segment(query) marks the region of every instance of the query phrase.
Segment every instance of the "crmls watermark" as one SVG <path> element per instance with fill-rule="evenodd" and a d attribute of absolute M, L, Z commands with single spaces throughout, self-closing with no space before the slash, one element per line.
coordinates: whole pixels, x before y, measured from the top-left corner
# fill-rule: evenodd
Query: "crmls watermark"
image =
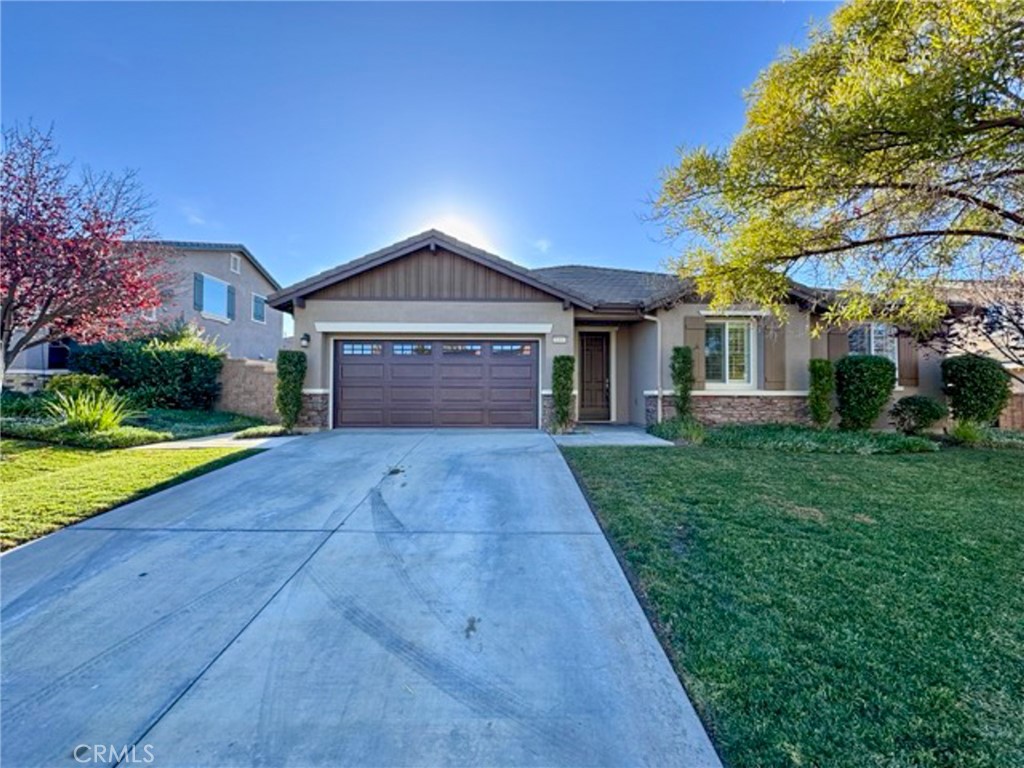
<path fill-rule="evenodd" d="M 78 744 L 72 751 L 72 756 L 80 764 L 115 764 L 126 765 L 151 763 L 155 760 L 152 744 L 134 745 Z"/>

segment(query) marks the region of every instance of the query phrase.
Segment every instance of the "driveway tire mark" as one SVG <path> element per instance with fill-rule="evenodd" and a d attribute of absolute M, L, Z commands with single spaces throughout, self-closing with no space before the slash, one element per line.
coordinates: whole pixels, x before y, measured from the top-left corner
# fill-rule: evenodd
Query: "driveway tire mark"
<path fill-rule="evenodd" d="M 309 574 L 311 581 L 319 587 L 329 603 L 343 618 L 389 653 L 433 685 L 481 716 L 502 718 L 511 721 L 540 737 L 561 755 L 556 764 L 586 764 L 592 762 L 592 756 L 583 756 L 576 747 L 578 740 L 570 730 L 558 730 L 542 725 L 547 716 L 533 709 L 516 693 L 460 665 L 452 659 L 429 650 L 407 639 L 396 629 L 379 617 L 359 605 L 352 596 L 344 593 L 328 576 L 313 569 Z"/>
<path fill-rule="evenodd" d="M 429 578 L 422 581 L 412 576 L 402 555 L 396 546 L 396 539 L 406 532 L 406 527 L 390 508 L 378 487 L 371 491 L 370 502 L 376 542 L 388 566 L 406 589 L 430 611 L 440 623 L 454 633 L 459 632 L 459 626 L 451 620 L 452 610 L 446 610 L 447 605 L 436 595 L 439 591 Z"/>
<path fill-rule="evenodd" d="M 199 607 L 225 592 L 229 591 L 251 575 L 266 570 L 263 566 L 245 571 L 194 598 L 173 611 L 145 625 L 57 678 L 42 688 L 35 691 L 16 703 L 5 702 L 6 716 L 15 715 L 33 704 L 40 703 L 40 699 L 49 697 L 66 687 L 70 683 L 86 674 L 100 663 L 117 652 L 121 652 L 138 644 L 154 631 L 185 615 L 192 613 Z"/>
<path fill-rule="evenodd" d="M 314 558 L 337 531 L 369 497 L 369 491 L 338 524 L 336 528 L 326 534 L 309 553 L 229 640 L 200 670 L 150 721 L 132 740 L 132 744 L 135 748 L 145 739 L 160 722 L 198 683 L 205 675 L 227 652 L 248 629 Z M 400 461 L 410 454 L 431 435 L 433 431 L 428 431 L 401 457 Z M 382 477 L 373 487 L 377 487 L 384 481 Z M 120 761 L 112 767 L 118 768 Z"/>

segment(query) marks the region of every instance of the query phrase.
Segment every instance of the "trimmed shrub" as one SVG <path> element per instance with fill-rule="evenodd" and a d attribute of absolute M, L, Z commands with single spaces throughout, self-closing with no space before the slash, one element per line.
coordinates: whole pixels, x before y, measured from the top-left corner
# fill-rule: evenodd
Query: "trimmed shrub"
<path fill-rule="evenodd" d="M 556 431 L 563 431 L 571 425 L 571 403 L 574 375 L 575 358 L 567 355 L 555 356 L 553 361 L 552 386 L 554 417 L 554 427 Z"/>
<path fill-rule="evenodd" d="M 950 409 L 957 421 L 972 421 L 987 425 L 995 422 L 1011 397 L 1010 376 L 998 362 L 989 358 L 973 355 L 962 355 L 942 360 L 941 367 L 944 390 L 950 402 Z"/>
<path fill-rule="evenodd" d="M 947 416 L 948 411 L 945 405 L 933 398 L 921 395 L 915 395 L 900 398 L 889 412 L 893 425 L 900 431 L 907 435 L 917 435 Z"/>
<path fill-rule="evenodd" d="M 280 350 L 277 356 L 277 377 L 275 399 L 276 409 L 281 418 L 282 426 L 287 430 L 293 429 L 298 420 L 302 406 L 302 385 L 305 377 L 307 366 L 307 358 L 305 352 L 297 350 Z"/>
<path fill-rule="evenodd" d="M 120 427 L 123 420 L 139 414 L 132 409 L 128 399 L 104 389 L 93 391 L 82 391 L 74 395 L 68 395 L 62 392 L 55 392 L 53 401 L 47 406 L 50 414 L 63 422 L 66 427 L 74 431 L 91 432 L 108 431 Z"/>
<path fill-rule="evenodd" d="M 48 405 L 53 399 L 46 393 L 28 393 L 11 390 L 3 390 L 0 394 L 0 417 L 19 417 L 38 418 L 45 417 L 48 413 Z"/>
<path fill-rule="evenodd" d="M 702 424 L 691 417 L 672 419 L 650 425 L 647 430 L 649 434 L 659 438 L 675 442 L 680 441 L 693 444 L 702 444 L 706 436 L 706 429 Z"/>
<path fill-rule="evenodd" d="M 104 450 L 125 448 L 170 440 L 174 437 L 169 433 L 129 426 L 122 426 L 111 430 L 92 432 L 73 429 L 62 423 L 24 419 L 4 419 L 0 425 L 5 437 L 10 437 L 91 449 Z"/>
<path fill-rule="evenodd" d="M 212 408 L 220 389 L 218 378 L 223 365 L 222 350 L 213 342 L 203 337 L 202 331 L 193 326 L 175 327 L 169 336 L 166 330 L 148 338 L 73 347 L 69 356 L 68 368 L 76 372 L 109 376 L 116 381 L 118 388 L 126 392 L 139 407 L 193 410 L 208 410 Z"/>
<path fill-rule="evenodd" d="M 810 384 L 808 401 L 810 414 L 813 423 L 820 427 L 827 427 L 831 421 L 833 413 L 832 398 L 835 387 L 835 378 L 832 362 L 827 359 L 811 359 L 809 363 Z"/>
<path fill-rule="evenodd" d="M 692 412 L 692 401 L 691 394 L 694 382 L 693 369 L 693 355 L 692 350 L 689 346 L 673 347 L 670 366 L 677 419 L 684 419 L 690 416 Z"/>
<path fill-rule="evenodd" d="M 867 355 L 848 355 L 838 361 L 835 367 L 835 381 L 841 430 L 862 430 L 870 428 L 881 414 L 895 386 L 896 370 L 894 363 L 886 357 Z"/>
<path fill-rule="evenodd" d="M 825 429 L 789 424 L 767 424 L 763 425 L 726 425 L 709 430 L 705 445 L 715 448 L 724 448 L 766 450 L 777 452 L 869 455 L 874 454 L 923 453 L 939 451 L 940 447 L 937 442 L 923 437 L 906 436 L 892 432 L 844 431 Z"/>
<path fill-rule="evenodd" d="M 105 375 L 78 373 L 56 375 L 49 379 L 45 386 L 45 391 L 52 393 L 60 393 L 72 397 L 83 393 L 112 392 L 116 389 L 117 383 L 113 378 Z"/>
<path fill-rule="evenodd" d="M 248 428 L 238 432 L 234 435 L 234 439 L 238 440 L 257 439 L 292 435 L 294 433 L 280 424 L 273 424 L 271 425 L 261 425 Z"/>

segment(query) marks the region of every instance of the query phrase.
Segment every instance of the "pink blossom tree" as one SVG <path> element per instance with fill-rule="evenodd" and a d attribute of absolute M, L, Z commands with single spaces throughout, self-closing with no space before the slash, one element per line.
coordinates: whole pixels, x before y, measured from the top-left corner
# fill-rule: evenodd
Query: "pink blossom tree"
<path fill-rule="evenodd" d="M 40 344 L 70 338 L 87 343 L 124 337 L 144 312 L 160 306 L 163 281 L 161 253 L 140 243 L 148 233 L 150 205 L 133 172 L 95 174 L 86 168 L 73 180 L 71 164 L 61 161 L 51 133 L 31 127 L 3 131 L 0 237 L 0 337 L 5 371 L 20 352 Z"/>

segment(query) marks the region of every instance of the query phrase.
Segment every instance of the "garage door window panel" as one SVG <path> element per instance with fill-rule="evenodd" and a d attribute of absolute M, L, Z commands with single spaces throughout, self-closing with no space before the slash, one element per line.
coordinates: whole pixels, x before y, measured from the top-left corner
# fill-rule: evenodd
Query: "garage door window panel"
<path fill-rule="evenodd" d="M 442 350 L 443 355 L 450 356 L 465 356 L 478 357 L 481 355 L 482 345 L 478 344 L 454 343 L 456 344 L 444 344 Z"/>
<path fill-rule="evenodd" d="M 433 345 L 430 343 L 394 343 L 392 346 L 392 354 L 396 356 L 431 356 L 433 351 Z"/>
<path fill-rule="evenodd" d="M 383 354 L 383 345 L 379 343 L 359 342 L 346 342 L 342 344 L 342 356 L 379 356 Z"/>

